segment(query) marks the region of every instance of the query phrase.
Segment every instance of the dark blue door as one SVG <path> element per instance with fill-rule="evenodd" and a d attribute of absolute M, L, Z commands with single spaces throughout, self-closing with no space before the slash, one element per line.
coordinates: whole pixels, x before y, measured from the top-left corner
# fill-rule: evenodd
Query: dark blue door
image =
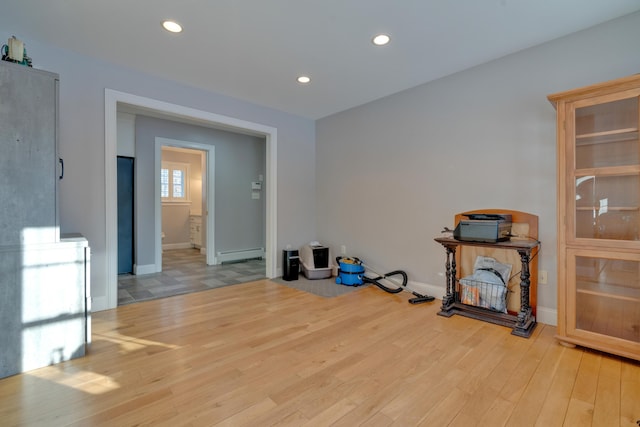
<path fill-rule="evenodd" d="M 133 230 L 134 208 L 134 159 L 127 157 L 117 157 L 117 193 L 118 215 L 118 274 L 125 274 L 133 272 L 133 260 L 134 249 Z"/>

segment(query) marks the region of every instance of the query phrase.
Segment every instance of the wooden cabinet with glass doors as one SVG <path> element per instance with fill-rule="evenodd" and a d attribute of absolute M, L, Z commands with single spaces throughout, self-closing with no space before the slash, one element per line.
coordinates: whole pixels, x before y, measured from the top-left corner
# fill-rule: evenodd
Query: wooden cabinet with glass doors
<path fill-rule="evenodd" d="M 640 360 L 640 141 L 638 132 L 640 120 L 640 74 L 629 77 L 555 94 L 549 96 L 557 111 L 558 207 L 558 323 L 557 338 L 563 343 L 583 346 L 634 359 Z"/>

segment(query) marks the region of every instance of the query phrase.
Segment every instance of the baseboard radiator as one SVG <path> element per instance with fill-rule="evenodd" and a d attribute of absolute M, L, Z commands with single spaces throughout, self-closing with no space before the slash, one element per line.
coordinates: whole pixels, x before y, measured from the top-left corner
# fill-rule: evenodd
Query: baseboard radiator
<path fill-rule="evenodd" d="M 221 251 L 217 252 L 217 262 L 220 264 L 227 262 L 234 262 L 251 259 L 263 258 L 265 254 L 264 248 L 251 248 L 253 249 L 248 249 L 225 251 Z"/>

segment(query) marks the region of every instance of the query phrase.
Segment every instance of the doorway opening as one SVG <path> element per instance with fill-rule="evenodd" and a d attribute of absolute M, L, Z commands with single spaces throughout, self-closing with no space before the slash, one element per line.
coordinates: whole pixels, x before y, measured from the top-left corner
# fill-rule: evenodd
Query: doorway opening
<path fill-rule="evenodd" d="M 106 295 L 102 296 L 96 295 L 93 299 L 94 310 L 102 310 L 117 307 L 118 282 L 117 277 L 117 198 L 116 184 L 117 180 L 117 118 L 118 106 L 139 111 L 144 114 L 202 125 L 233 132 L 263 137 L 266 144 L 266 168 L 264 193 L 266 204 L 265 270 L 267 279 L 276 277 L 277 250 L 277 129 L 264 125 L 152 99 L 126 93 L 105 89 L 105 142 L 106 244 Z M 161 234 L 157 234 L 155 248 L 156 253 L 161 250 Z M 211 239 L 210 232 L 206 239 Z"/>
<path fill-rule="evenodd" d="M 262 176 L 265 170 L 264 141 L 260 138 L 233 135 L 221 132 L 202 134 L 190 127 L 192 136 L 203 142 L 196 142 L 155 136 L 150 138 L 153 150 L 135 150 L 142 156 L 146 155 L 147 159 L 140 159 L 143 165 L 139 176 L 143 181 L 148 174 L 153 176 L 151 188 L 153 208 L 145 213 L 138 212 L 140 224 L 139 240 L 155 240 L 160 235 L 156 259 L 149 265 L 135 265 L 136 274 L 118 275 L 118 306 L 257 280 L 266 278 L 264 255 L 248 251 L 227 251 L 223 249 L 241 247 L 248 240 L 263 249 L 265 237 L 264 199 L 249 200 L 247 189 L 250 178 Z M 132 119 L 136 124 L 141 120 L 143 130 L 148 128 L 153 119 Z M 175 122 L 176 135 L 184 132 L 184 125 Z M 141 134 L 139 142 L 143 147 L 150 141 Z M 214 223 L 222 233 L 214 233 L 216 229 L 206 224 Z M 219 148 L 221 155 L 216 166 L 216 152 Z M 147 225 L 151 216 L 157 220 Z M 222 255 L 216 248 L 223 250 Z M 119 234 L 119 251 L 121 243 Z"/>
<path fill-rule="evenodd" d="M 189 235 L 189 243 L 198 247 L 205 256 L 207 266 L 216 264 L 215 253 L 215 146 L 160 137 L 156 137 L 154 153 L 154 175 L 155 189 L 154 193 L 155 215 L 155 258 L 156 272 L 162 271 L 163 235 L 171 231 L 163 226 L 167 223 L 165 216 L 181 218 L 183 227 L 197 220 L 198 234 Z M 165 162 L 167 152 L 190 154 L 199 153 L 199 165 L 184 159 L 180 162 Z M 186 197 L 181 202 L 179 197 L 175 197 L 174 191 L 178 186 L 173 181 L 176 171 L 183 175 L 184 182 L 181 190 Z M 169 173 L 165 195 L 161 176 L 164 170 Z M 190 174 L 198 170 L 195 177 Z M 164 168 L 163 163 L 167 164 L 169 169 Z M 190 197 L 192 192 L 195 198 Z"/>

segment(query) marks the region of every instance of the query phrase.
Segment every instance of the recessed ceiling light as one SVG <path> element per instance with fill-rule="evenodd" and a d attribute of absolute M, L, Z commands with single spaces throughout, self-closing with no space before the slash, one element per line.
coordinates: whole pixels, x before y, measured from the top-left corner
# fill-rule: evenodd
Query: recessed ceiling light
<path fill-rule="evenodd" d="M 310 83 L 311 80 L 310 77 L 306 76 L 299 76 L 297 79 L 298 82 L 304 84 Z"/>
<path fill-rule="evenodd" d="M 372 40 L 373 44 L 377 45 L 378 46 L 382 46 L 387 44 L 390 42 L 390 38 L 388 35 L 384 34 L 380 34 L 375 36 Z"/>
<path fill-rule="evenodd" d="M 176 33 L 180 33 L 183 30 L 181 25 L 174 21 L 170 20 L 166 20 L 162 22 L 162 24 L 163 28 L 170 32 Z"/>

